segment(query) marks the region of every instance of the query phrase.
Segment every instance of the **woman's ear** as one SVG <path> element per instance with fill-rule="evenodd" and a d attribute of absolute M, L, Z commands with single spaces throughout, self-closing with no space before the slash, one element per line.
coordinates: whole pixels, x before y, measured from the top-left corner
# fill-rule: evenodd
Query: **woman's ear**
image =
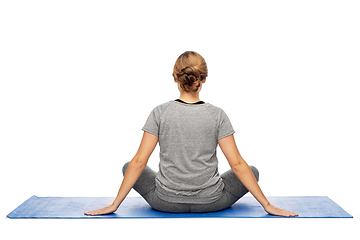
<path fill-rule="evenodd" d="M 206 82 L 206 78 L 205 78 L 200 82 L 205 83 Z"/>

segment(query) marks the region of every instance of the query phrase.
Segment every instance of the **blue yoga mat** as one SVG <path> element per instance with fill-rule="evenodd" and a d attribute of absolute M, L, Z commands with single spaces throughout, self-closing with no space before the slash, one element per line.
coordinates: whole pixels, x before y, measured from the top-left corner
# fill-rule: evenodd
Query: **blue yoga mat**
<path fill-rule="evenodd" d="M 85 216 L 84 212 L 104 207 L 112 203 L 115 198 L 101 197 L 42 197 L 32 196 L 8 215 L 7 218 L 63 218 L 67 219 L 92 218 L 275 218 L 278 216 L 273 216 L 266 213 L 260 204 L 251 196 L 242 198 L 231 207 L 223 211 L 208 213 L 165 213 L 154 210 L 140 197 L 129 197 L 125 199 L 117 211 L 113 214 L 97 216 Z M 302 196 L 298 197 L 268 197 L 268 200 L 274 205 L 278 207 L 299 213 L 299 218 L 352 218 L 352 216 L 345 211 L 328 197 L 320 196 Z"/>

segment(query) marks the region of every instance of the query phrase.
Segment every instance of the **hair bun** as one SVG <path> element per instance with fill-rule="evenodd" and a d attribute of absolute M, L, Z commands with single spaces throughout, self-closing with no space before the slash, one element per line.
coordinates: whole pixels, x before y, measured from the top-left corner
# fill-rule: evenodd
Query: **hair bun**
<path fill-rule="evenodd" d="M 200 81 L 201 80 L 200 78 L 200 74 L 198 70 L 194 67 L 187 67 L 183 68 L 180 72 L 180 75 L 187 75 L 185 76 L 189 77 L 190 81 L 193 82 L 194 80 L 193 76 L 194 77 L 196 78 L 194 79 Z"/>
<path fill-rule="evenodd" d="M 176 78 L 179 83 L 180 83 L 181 88 L 188 92 L 196 92 L 200 86 L 201 76 L 199 72 L 196 68 L 192 67 L 184 67 L 177 76 Z"/>

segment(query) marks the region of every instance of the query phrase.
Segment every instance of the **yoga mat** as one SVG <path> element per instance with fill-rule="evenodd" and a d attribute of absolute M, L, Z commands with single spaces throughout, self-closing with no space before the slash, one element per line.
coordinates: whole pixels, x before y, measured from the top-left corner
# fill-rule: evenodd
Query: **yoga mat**
<path fill-rule="evenodd" d="M 266 213 L 258 202 L 251 196 L 247 196 L 242 198 L 231 207 L 222 211 L 209 213 L 165 213 L 154 210 L 140 197 L 129 197 L 125 199 L 117 211 L 113 214 L 97 216 L 85 216 L 84 212 L 101 208 L 111 204 L 114 198 L 104 197 L 42 197 L 32 196 L 8 215 L 7 218 L 46 218 L 50 219 L 55 218 L 74 219 L 85 218 L 278 218 L 278 216 L 273 216 Z M 268 197 L 269 202 L 278 207 L 299 213 L 298 218 L 352 218 L 352 216 L 345 211 L 338 205 L 329 198 L 325 196 L 293 196 L 289 197 Z"/>

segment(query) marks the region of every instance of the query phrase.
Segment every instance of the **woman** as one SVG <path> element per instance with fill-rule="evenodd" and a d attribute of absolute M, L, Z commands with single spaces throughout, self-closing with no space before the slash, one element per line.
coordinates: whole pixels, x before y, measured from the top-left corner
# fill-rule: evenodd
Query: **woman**
<path fill-rule="evenodd" d="M 184 52 L 177 60 L 174 67 L 173 76 L 180 92 L 180 99 L 157 106 L 150 114 L 143 128 L 144 134 L 138 151 L 132 160 L 123 167 L 124 178 L 116 198 L 111 205 L 97 210 L 86 212 L 85 215 L 97 215 L 114 213 L 133 187 L 149 204 L 153 208 L 160 211 L 180 213 L 189 212 L 207 212 L 218 211 L 228 208 L 249 191 L 264 208 L 268 214 L 283 216 L 297 216 L 298 214 L 272 206 L 262 192 L 258 184 L 259 173 L 255 167 L 249 166 L 241 156 L 238 150 L 233 136 L 234 132 L 229 119 L 223 110 L 210 104 L 200 101 L 199 94 L 208 74 L 207 66 L 204 58 L 195 52 Z M 146 166 L 149 158 L 158 142 L 160 147 L 160 154 L 159 173 L 155 172 Z M 218 160 L 216 156 L 217 145 L 219 145 L 232 169 L 220 175 L 218 171 Z"/>

